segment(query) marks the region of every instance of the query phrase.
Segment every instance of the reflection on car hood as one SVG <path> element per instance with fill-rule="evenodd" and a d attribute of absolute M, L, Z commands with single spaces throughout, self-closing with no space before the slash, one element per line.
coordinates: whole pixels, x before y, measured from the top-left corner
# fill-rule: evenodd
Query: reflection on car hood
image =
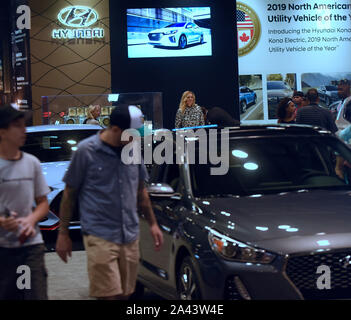
<path fill-rule="evenodd" d="M 202 200 L 198 202 L 205 211 L 209 209 L 214 215 L 209 219 L 213 222 L 208 226 L 240 241 L 283 254 L 311 251 L 321 249 L 351 247 L 351 191 L 339 190 L 316 190 L 306 191 L 300 192 L 293 192 L 271 195 L 231 198 L 213 198 L 203 201 L 209 205 L 204 205 Z"/>
<path fill-rule="evenodd" d="M 288 90 L 280 89 L 273 89 L 271 90 L 267 90 L 268 97 L 274 96 L 283 97 L 289 96 L 289 97 L 291 96 L 293 92 L 292 91 L 287 89 Z"/>
<path fill-rule="evenodd" d="M 63 183 L 62 179 L 68 167 L 69 163 L 69 161 L 58 161 L 60 162 L 55 162 L 41 163 L 42 170 L 47 183 L 50 187 L 53 187 Z"/>
<path fill-rule="evenodd" d="M 171 31 L 176 30 L 178 30 L 182 28 L 183 27 L 171 27 L 167 28 L 162 28 L 151 31 L 150 33 L 162 33 Z"/>

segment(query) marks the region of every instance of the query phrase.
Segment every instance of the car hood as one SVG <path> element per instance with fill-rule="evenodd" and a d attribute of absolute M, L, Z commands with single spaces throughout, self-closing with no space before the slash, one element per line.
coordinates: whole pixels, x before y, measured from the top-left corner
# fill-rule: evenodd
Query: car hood
<path fill-rule="evenodd" d="M 46 180 L 47 184 L 51 187 L 59 187 L 65 183 L 62 180 L 67 169 L 69 164 L 69 161 L 60 161 L 58 162 L 53 162 L 41 163 L 42 171 Z"/>
<path fill-rule="evenodd" d="M 171 27 L 169 28 L 164 28 L 156 29 L 150 32 L 151 33 L 162 33 L 177 30 L 175 31 L 180 31 L 178 30 L 182 27 Z"/>
<path fill-rule="evenodd" d="M 284 97 L 291 96 L 293 92 L 291 90 L 285 89 L 287 90 L 281 89 L 274 89 L 270 90 L 267 90 L 268 97 L 276 96 L 280 97 Z"/>
<path fill-rule="evenodd" d="M 340 248 L 351 247 L 351 190 L 302 190 L 298 192 L 290 192 L 272 195 L 230 198 L 213 198 L 199 201 L 199 206 L 210 215 L 208 227 L 215 229 L 239 241 L 282 254 Z"/>

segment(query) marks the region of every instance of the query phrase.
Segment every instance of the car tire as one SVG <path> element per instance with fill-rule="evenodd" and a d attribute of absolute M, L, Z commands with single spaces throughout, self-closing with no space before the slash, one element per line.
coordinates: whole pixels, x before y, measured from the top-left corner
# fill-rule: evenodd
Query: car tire
<path fill-rule="evenodd" d="M 178 46 L 179 49 L 183 49 L 186 48 L 187 44 L 187 39 L 185 35 L 183 34 L 182 34 L 179 39 Z"/>
<path fill-rule="evenodd" d="M 188 256 L 183 259 L 181 266 L 177 275 L 177 288 L 178 298 L 181 300 L 201 300 L 201 294 L 198 281 L 193 263 L 190 257 Z"/>
<path fill-rule="evenodd" d="M 245 100 L 244 100 L 240 102 L 240 109 L 241 113 L 242 113 L 246 112 L 247 108 L 247 105 Z"/>

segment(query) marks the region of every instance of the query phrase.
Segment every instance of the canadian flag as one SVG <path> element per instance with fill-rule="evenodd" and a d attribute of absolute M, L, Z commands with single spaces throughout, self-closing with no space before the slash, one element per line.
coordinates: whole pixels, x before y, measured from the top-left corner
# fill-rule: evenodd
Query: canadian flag
<path fill-rule="evenodd" d="M 251 29 L 240 29 L 242 30 L 238 30 L 238 47 L 239 49 L 244 47 L 252 40 L 253 34 L 253 30 Z"/>

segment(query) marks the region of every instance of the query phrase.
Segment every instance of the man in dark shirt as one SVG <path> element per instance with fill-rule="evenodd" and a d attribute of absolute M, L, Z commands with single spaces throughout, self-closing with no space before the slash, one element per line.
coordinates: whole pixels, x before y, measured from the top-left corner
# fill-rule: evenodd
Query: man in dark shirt
<path fill-rule="evenodd" d="M 299 109 L 297 113 L 296 122 L 298 124 L 303 124 L 321 127 L 335 133 L 338 129 L 333 119 L 332 115 L 330 111 L 323 108 L 318 105 L 319 99 L 317 90 L 314 88 L 312 88 L 307 91 L 306 97 L 310 103 L 310 104 L 304 107 Z"/>
<path fill-rule="evenodd" d="M 110 125 L 99 133 L 80 142 L 73 156 L 68 169 L 63 180 L 66 184 L 60 208 L 60 228 L 57 241 L 56 252 L 65 263 L 71 254 L 72 244 L 69 234 L 69 223 L 77 200 L 79 200 L 79 211 L 84 243 L 87 254 L 88 273 L 90 282 L 90 295 L 99 299 L 112 300 L 126 300 L 134 291 L 139 260 L 139 217 L 137 211 L 142 212 L 149 224 L 151 233 L 155 246 L 155 250 L 160 250 L 163 242 L 163 236 L 158 226 L 144 182 L 148 175 L 144 164 L 126 164 L 123 160 L 122 149 L 129 141 L 122 141 L 122 133 L 129 128 L 136 129 L 142 127 L 142 112 L 135 106 L 117 106 L 110 115 Z"/>

